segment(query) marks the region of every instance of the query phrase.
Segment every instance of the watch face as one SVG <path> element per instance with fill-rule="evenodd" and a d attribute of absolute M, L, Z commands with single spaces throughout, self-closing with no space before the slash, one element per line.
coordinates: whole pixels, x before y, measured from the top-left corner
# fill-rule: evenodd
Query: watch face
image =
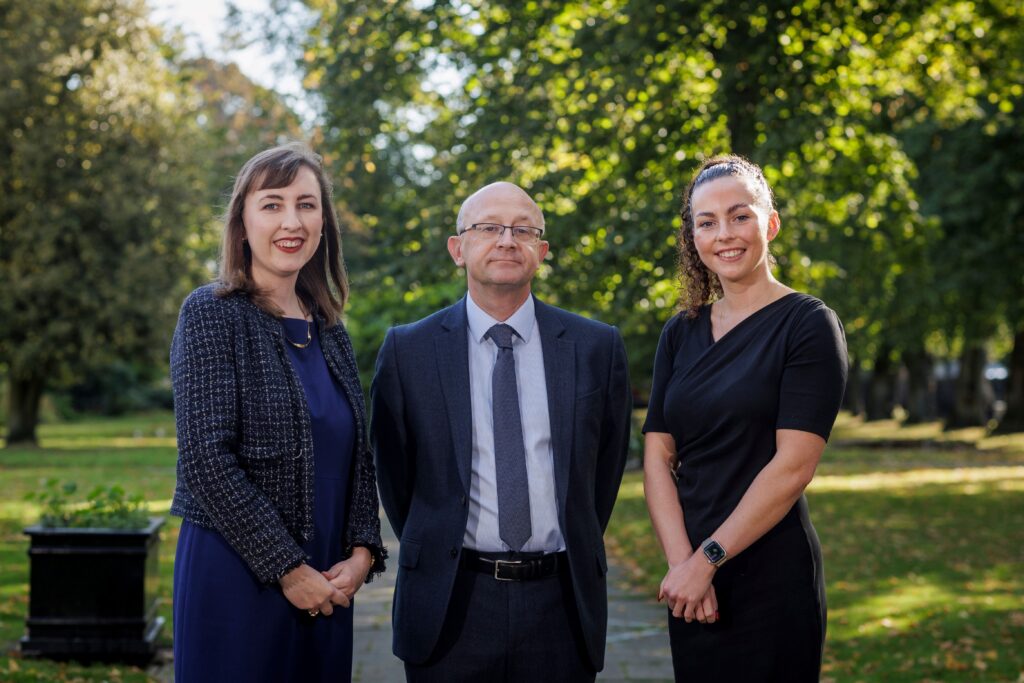
<path fill-rule="evenodd" d="M 703 551 L 710 563 L 717 564 L 726 558 L 726 553 L 722 546 L 715 541 L 711 541 L 704 546 Z"/>

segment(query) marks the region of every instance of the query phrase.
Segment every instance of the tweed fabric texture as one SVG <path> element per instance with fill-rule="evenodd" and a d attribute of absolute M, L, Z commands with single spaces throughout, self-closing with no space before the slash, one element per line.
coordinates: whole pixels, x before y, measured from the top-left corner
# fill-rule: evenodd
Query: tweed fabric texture
<path fill-rule="evenodd" d="M 281 323 L 240 294 L 219 297 L 214 283 L 195 290 L 183 303 L 171 347 L 170 359 L 178 444 L 177 482 L 171 513 L 220 532 L 262 582 L 272 583 L 308 558 L 300 547 L 313 533 L 313 449 L 309 413 L 301 384 L 288 358 Z M 376 558 L 370 577 L 384 570 L 387 553 L 381 541 L 375 471 L 367 435 L 366 410 L 351 342 L 342 323 L 329 328 L 318 318 L 319 339 L 329 370 L 345 391 L 355 417 L 356 441 L 344 543 L 347 557 L 355 546 L 366 546 Z"/>

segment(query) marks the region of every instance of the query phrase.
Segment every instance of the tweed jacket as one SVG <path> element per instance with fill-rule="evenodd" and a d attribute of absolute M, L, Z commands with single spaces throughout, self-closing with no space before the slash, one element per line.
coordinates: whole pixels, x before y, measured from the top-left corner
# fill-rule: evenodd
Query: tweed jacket
<path fill-rule="evenodd" d="M 221 534 L 262 582 L 272 583 L 308 558 L 300 546 L 313 534 L 313 447 L 309 412 L 301 384 L 288 358 L 281 323 L 241 294 L 217 297 L 214 283 L 196 289 L 183 303 L 171 346 L 170 361 L 178 444 L 177 484 L 170 512 Z M 319 340 L 330 372 L 343 389 L 352 407 L 357 432 L 344 542 L 346 558 L 354 546 L 367 546 L 375 560 L 371 576 L 384 570 L 386 553 L 381 540 L 375 472 L 368 440 L 366 411 L 350 340 L 342 323 L 329 328 L 318 318 Z"/>

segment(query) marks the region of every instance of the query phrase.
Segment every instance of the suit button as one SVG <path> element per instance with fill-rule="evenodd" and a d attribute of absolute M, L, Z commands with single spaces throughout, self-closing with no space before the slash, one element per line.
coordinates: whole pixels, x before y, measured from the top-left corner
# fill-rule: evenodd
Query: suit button
<path fill-rule="evenodd" d="M 449 552 L 450 558 L 454 559 L 458 557 L 458 550 L 454 547 L 452 547 Z"/>

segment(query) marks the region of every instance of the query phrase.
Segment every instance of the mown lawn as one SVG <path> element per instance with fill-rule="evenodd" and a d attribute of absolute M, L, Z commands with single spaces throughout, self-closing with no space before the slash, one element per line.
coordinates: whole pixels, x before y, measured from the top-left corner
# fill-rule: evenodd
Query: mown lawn
<path fill-rule="evenodd" d="M 900 448 L 890 445 L 903 440 L 948 440 L 933 426 L 917 427 L 910 438 L 894 425 L 863 425 L 844 417 L 808 492 L 811 514 L 823 544 L 829 608 L 829 625 L 823 681 L 842 683 L 886 681 L 1024 681 L 1024 435 L 981 440 L 977 449 L 942 443 L 926 448 Z M 631 568 L 634 585 L 654 596 L 666 569 L 647 517 L 639 471 L 626 476 L 608 534 L 609 546 Z M 975 442 L 984 436 L 980 432 L 960 435 L 953 440 Z M 844 440 L 858 442 L 857 448 L 841 446 Z M 882 448 L 869 447 L 874 439 L 887 445 Z"/>
<path fill-rule="evenodd" d="M 809 493 L 812 515 L 824 545 L 830 616 L 824 680 L 839 683 L 890 681 L 1024 681 L 1024 435 L 980 440 L 980 432 L 947 436 L 926 425 L 905 433 L 893 424 L 863 425 L 843 417 Z M 166 514 L 174 484 L 175 448 L 170 414 L 108 420 L 92 420 L 41 428 L 42 448 L 0 452 L 0 681 L 149 681 L 144 671 L 124 666 L 83 666 L 20 659 L 15 648 L 23 632 L 28 596 L 27 540 L 20 530 L 35 519 L 38 509 L 23 497 L 49 477 L 77 481 L 83 493 L 96 484 L 119 483 L 130 492 L 144 493 L 154 514 Z M 627 475 L 609 532 L 609 546 L 633 570 L 633 584 L 653 596 L 664 567 L 647 518 L 639 472 Z M 178 519 L 168 517 L 161 548 L 161 610 L 170 628 L 170 586 Z M 927 448 L 896 448 L 891 444 L 904 440 L 954 440 Z M 874 440 L 887 444 L 884 448 L 865 447 Z M 858 443 L 857 448 L 843 447 L 842 441 Z M 957 445 L 976 442 L 978 450 Z"/>
<path fill-rule="evenodd" d="M 28 540 L 21 532 L 25 526 L 36 521 L 38 506 L 23 499 L 27 492 L 41 489 L 41 483 L 50 477 L 78 482 L 81 498 L 96 485 L 120 484 L 129 493 L 139 493 L 145 496 L 152 514 L 167 515 L 174 486 L 176 457 L 173 417 L 169 413 L 148 416 L 86 421 L 40 427 L 41 448 L 0 450 L 0 478 L 3 493 L 0 499 L 0 681 L 103 681 L 133 683 L 152 680 L 144 671 L 125 665 L 84 667 L 80 665 L 21 659 L 17 652 L 17 642 L 23 634 L 28 601 Z M 168 517 L 162 535 L 160 554 L 160 581 L 161 613 L 167 621 L 161 641 L 163 645 L 170 645 L 170 599 L 172 580 L 172 564 L 179 523 L 177 518 Z"/>

